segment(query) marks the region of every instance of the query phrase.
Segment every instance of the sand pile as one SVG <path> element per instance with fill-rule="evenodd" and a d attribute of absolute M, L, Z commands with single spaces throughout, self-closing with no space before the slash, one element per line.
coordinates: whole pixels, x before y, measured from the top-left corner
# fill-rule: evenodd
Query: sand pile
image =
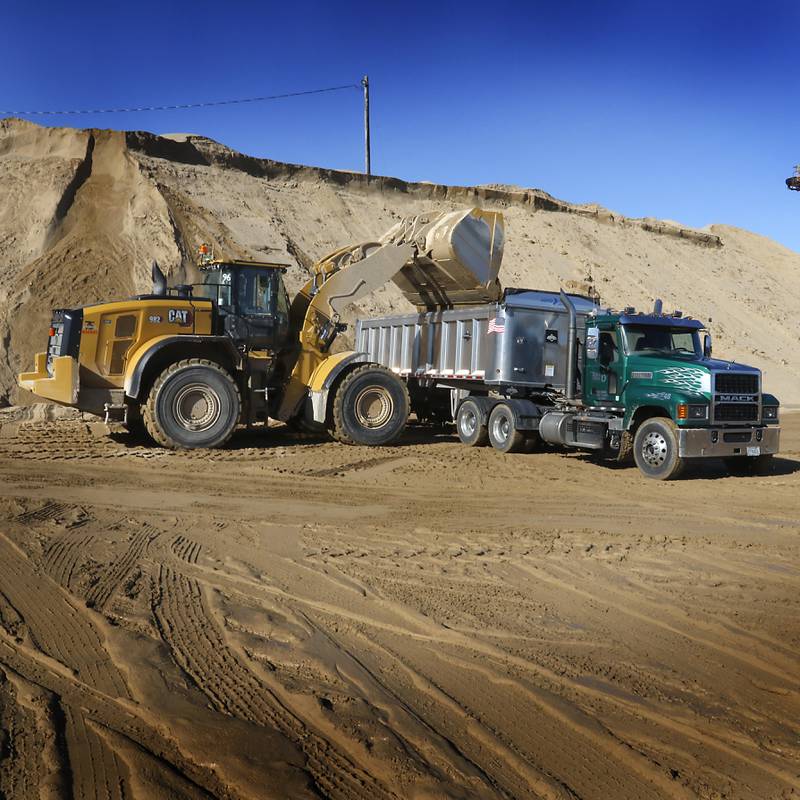
<path fill-rule="evenodd" d="M 292 291 L 304 281 L 308 266 L 323 253 L 350 241 L 376 238 L 404 214 L 475 204 L 505 212 L 508 244 L 501 276 L 503 284 L 539 288 L 597 289 L 607 305 L 649 307 L 655 297 L 711 323 L 716 354 L 756 365 L 765 371 L 765 387 L 790 405 L 800 403 L 800 321 L 791 306 L 800 293 L 800 255 L 758 235 L 719 224 L 700 231 L 653 219 L 632 220 L 597 206 L 576 206 L 539 191 L 506 186 L 454 187 L 359 175 L 252 158 L 198 136 L 159 137 L 148 133 L 44 128 L 18 120 L 0 121 L 0 337 L 0 405 L 33 401 L 16 388 L 15 373 L 31 365 L 34 352 L 43 348 L 51 309 L 126 296 L 149 287 L 149 261 L 156 257 L 175 282 L 193 279 L 195 247 L 206 240 L 219 255 L 279 260 L 292 265 L 286 278 Z M 385 313 L 407 307 L 392 285 L 377 292 L 358 311 Z"/>

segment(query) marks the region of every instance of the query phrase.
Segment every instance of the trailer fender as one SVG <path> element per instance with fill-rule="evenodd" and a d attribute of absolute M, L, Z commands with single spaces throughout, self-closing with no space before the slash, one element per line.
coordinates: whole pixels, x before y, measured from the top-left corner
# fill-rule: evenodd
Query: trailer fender
<path fill-rule="evenodd" d="M 321 362 L 312 374 L 309 383 L 309 400 L 305 408 L 306 421 L 322 424 L 326 423 L 327 417 L 329 392 L 339 378 L 356 365 L 369 362 L 369 355 L 364 352 L 345 351 L 330 356 Z"/>
<path fill-rule="evenodd" d="M 504 403 L 510 407 L 514 415 L 514 425 L 517 430 L 525 430 L 538 431 L 541 413 L 537 405 L 532 401 L 525 399 L 514 399 L 473 395 L 462 397 L 460 403 L 467 399 L 472 401 L 478 406 L 481 415 L 480 424 L 486 426 L 492 410 L 497 403 Z"/>
<path fill-rule="evenodd" d="M 541 413 L 537 405 L 532 401 L 525 399 L 507 399 L 502 401 L 510 407 L 514 414 L 514 425 L 517 430 L 527 430 L 538 431 Z"/>

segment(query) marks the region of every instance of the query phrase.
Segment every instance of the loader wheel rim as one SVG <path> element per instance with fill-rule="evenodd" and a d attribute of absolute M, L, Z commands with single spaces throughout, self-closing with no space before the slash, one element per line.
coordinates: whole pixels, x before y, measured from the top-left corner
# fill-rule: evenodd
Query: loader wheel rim
<path fill-rule="evenodd" d="M 382 386 L 368 386 L 359 393 L 354 403 L 356 417 L 360 425 L 366 428 L 375 429 L 383 427 L 392 419 L 394 412 L 394 402 L 390 393 Z"/>
<path fill-rule="evenodd" d="M 208 385 L 193 383 L 183 387 L 177 392 L 173 401 L 173 411 L 176 422 L 187 431 L 205 431 L 213 427 L 220 418 L 221 410 L 221 404 L 219 396 Z"/>
<path fill-rule="evenodd" d="M 492 426 L 493 430 L 492 431 L 494 439 L 501 443 L 505 443 L 509 438 L 511 431 L 511 422 L 508 416 L 504 414 L 498 414 L 493 421 Z"/>
<path fill-rule="evenodd" d="M 668 456 L 669 446 L 667 441 L 664 435 L 657 431 L 650 431 L 644 437 L 642 441 L 641 454 L 644 461 L 647 465 L 654 468 L 661 467 L 665 462 Z"/>

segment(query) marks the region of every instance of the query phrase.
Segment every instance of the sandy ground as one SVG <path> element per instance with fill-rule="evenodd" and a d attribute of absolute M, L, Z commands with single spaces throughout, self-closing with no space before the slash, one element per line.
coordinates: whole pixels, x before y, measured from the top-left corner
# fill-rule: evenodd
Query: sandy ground
<path fill-rule="evenodd" d="M 731 478 L 712 462 L 673 484 L 647 481 L 634 469 L 611 469 L 577 454 L 502 455 L 413 431 L 398 448 L 363 449 L 299 439 L 283 429 L 237 436 L 225 451 L 177 453 L 151 448 L 84 421 L 5 423 L 0 430 L 0 794 L 10 798 L 389 798 L 792 798 L 800 796 L 798 721 L 800 664 L 800 415 L 786 415 L 782 458 L 770 477 Z"/>

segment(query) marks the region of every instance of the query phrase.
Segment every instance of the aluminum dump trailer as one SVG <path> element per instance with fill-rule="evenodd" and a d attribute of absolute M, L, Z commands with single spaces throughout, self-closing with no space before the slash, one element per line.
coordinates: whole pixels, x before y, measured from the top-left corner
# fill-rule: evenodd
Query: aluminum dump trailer
<path fill-rule="evenodd" d="M 521 395 L 565 392 L 568 380 L 570 311 L 559 293 L 535 290 L 507 289 L 499 302 L 467 307 L 361 320 L 357 321 L 355 349 L 368 355 L 368 360 L 382 365 L 422 387 L 465 389 L 475 392 L 492 389 L 516 390 Z M 587 315 L 598 310 L 597 303 L 588 297 L 572 294 L 567 296 L 576 313 L 577 329 L 583 329 Z"/>

